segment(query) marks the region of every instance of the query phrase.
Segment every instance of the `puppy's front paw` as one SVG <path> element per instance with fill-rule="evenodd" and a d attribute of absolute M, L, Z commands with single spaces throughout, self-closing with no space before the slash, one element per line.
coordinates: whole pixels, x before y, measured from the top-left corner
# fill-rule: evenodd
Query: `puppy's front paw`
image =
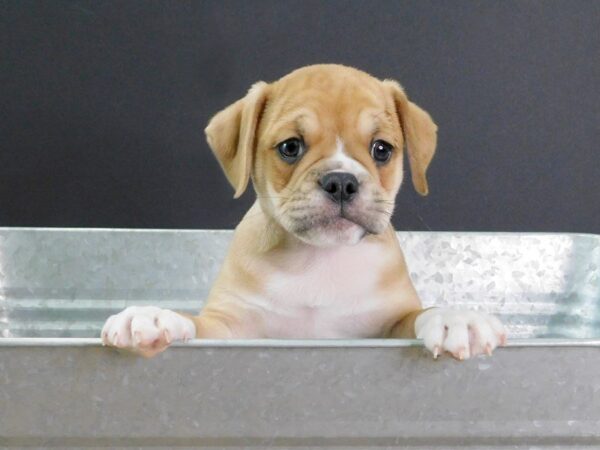
<path fill-rule="evenodd" d="M 506 331 L 501 322 L 495 316 L 471 311 L 458 311 L 441 308 L 427 310 L 419 315 L 415 322 L 415 333 L 418 339 L 424 339 L 424 344 L 433 354 L 434 358 L 444 351 L 451 353 L 456 358 L 461 360 L 483 353 L 490 355 L 498 345 L 504 345 L 506 341 Z"/>
<path fill-rule="evenodd" d="M 108 318 L 102 330 L 101 335 L 103 344 L 120 348 L 128 349 L 147 357 L 151 357 L 167 348 L 173 342 L 179 340 L 185 341 L 195 337 L 196 330 L 193 321 L 173 311 L 151 306 L 131 306 L 119 313 Z"/>

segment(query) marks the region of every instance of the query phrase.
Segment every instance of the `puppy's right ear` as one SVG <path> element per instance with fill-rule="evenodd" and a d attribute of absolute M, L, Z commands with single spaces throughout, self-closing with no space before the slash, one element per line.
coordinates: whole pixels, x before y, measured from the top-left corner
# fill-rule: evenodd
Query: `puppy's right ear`
<path fill-rule="evenodd" d="M 210 121 L 205 130 L 208 143 L 224 171 L 227 178 L 235 190 L 234 198 L 240 197 L 246 189 L 249 181 L 253 163 L 256 140 L 256 134 L 261 116 L 266 104 L 268 87 L 267 83 L 259 82 L 252 86 L 247 95 L 215 115 Z"/>
<path fill-rule="evenodd" d="M 427 169 L 434 155 L 437 143 L 437 126 L 428 113 L 408 99 L 402 88 L 396 81 L 390 80 L 384 80 L 383 83 L 385 87 L 391 91 L 395 104 L 397 113 L 406 143 L 411 171 L 413 184 L 417 192 L 422 195 L 428 195 L 428 185 L 426 175 Z"/>

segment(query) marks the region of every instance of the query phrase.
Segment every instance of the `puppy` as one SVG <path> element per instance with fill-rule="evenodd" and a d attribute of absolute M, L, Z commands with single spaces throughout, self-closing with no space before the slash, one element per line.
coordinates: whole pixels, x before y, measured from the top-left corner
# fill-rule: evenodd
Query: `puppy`
<path fill-rule="evenodd" d="M 215 115 L 205 130 L 209 144 L 238 197 L 244 193 L 251 179 L 258 198 L 236 229 L 229 253 L 200 315 L 191 317 L 155 307 L 130 307 L 108 319 L 102 331 L 102 343 L 152 356 L 164 350 L 174 341 L 194 338 L 373 338 L 378 337 L 421 338 L 434 357 L 445 351 L 461 360 L 480 353 L 490 353 L 507 338 L 504 328 L 496 317 L 475 312 L 434 309 L 423 310 L 411 280 L 395 233 L 390 223 L 396 195 L 403 180 L 403 148 L 407 149 L 413 185 L 419 194 L 428 195 L 426 172 L 435 151 L 437 128 L 428 113 L 409 100 L 397 81 L 381 81 L 361 71 L 340 65 L 313 65 L 295 71 L 273 83 L 257 82 L 246 96 Z"/>

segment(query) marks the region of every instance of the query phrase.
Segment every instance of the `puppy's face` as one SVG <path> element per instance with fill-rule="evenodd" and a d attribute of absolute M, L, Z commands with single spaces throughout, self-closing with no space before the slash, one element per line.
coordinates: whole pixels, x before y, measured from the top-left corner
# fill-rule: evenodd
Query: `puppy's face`
<path fill-rule="evenodd" d="M 435 149 L 436 127 L 426 113 L 408 100 L 399 86 L 393 81 L 380 81 L 358 70 L 336 65 L 320 65 L 300 69 L 272 84 L 258 83 L 250 91 L 247 96 L 215 116 L 206 130 L 209 142 L 239 196 L 243 192 L 251 175 L 262 209 L 286 230 L 307 243 L 320 246 L 358 243 L 365 234 L 381 234 L 388 226 L 394 207 L 394 200 L 403 179 L 403 146 L 407 143 L 415 188 L 422 194 L 428 193 L 425 172 Z"/>

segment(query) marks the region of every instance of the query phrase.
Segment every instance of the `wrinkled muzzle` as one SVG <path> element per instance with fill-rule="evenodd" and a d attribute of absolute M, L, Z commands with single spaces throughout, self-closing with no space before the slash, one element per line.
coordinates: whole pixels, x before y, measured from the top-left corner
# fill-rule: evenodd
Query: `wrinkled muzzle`
<path fill-rule="evenodd" d="M 383 190 L 367 171 L 357 162 L 348 158 L 348 163 L 344 164 L 338 160 L 326 160 L 316 168 L 311 169 L 295 186 L 285 188 L 276 194 L 273 188 L 264 200 L 270 204 L 264 206 L 285 229 L 307 243 L 320 246 L 357 244 L 366 234 L 380 234 L 386 229 L 393 213 L 394 200 L 388 198 Z"/>

